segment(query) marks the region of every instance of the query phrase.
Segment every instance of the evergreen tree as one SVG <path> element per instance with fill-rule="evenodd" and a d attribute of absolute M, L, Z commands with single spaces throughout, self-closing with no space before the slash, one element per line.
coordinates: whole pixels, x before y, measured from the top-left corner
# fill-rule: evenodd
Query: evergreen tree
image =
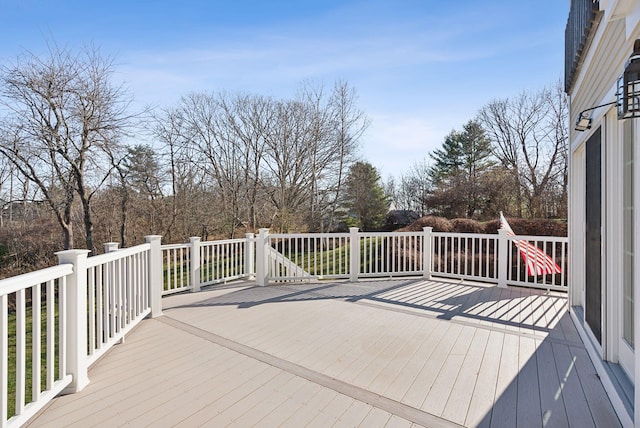
<path fill-rule="evenodd" d="M 434 188 L 428 199 L 429 205 L 433 206 L 442 215 L 449 217 L 477 217 L 482 214 L 488 201 L 486 197 L 488 184 L 487 175 L 496 164 L 492 159 L 491 144 L 479 122 L 472 120 L 463 126 L 463 132 L 453 131 L 446 137 L 441 149 L 436 150 L 430 155 L 434 162 L 429 172 Z"/>
<path fill-rule="evenodd" d="M 388 212 L 390 203 L 389 199 L 385 193 L 379 174 L 375 167 L 366 162 L 357 162 L 351 166 L 345 185 L 344 204 L 345 211 L 344 220 L 347 226 L 354 227 L 358 227 L 364 230 L 376 230 L 383 226 Z"/>
<path fill-rule="evenodd" d="M 463 135 L 457 131 L 453 130 L 446 136 L 441 149 L 438 149 L 431 153 L 430 156 L 434 162 L 429 171 L 429 175 L 432 183 L 437 186 L 444 184 L 453 176 L 458 174 L 463 165 L 463 152 L 462 143 Z"/>

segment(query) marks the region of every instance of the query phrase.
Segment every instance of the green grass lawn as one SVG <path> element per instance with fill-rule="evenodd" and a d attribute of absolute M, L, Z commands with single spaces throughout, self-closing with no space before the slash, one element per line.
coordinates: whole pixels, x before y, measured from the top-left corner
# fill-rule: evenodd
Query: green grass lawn
<path fill-rule="evenodd" d="M 9 418 L 15 415 L 16 401 L 16 337 L 17 317 L 15 311 L 8 315 L 8 377 L 7 381 L 8 391 L 8 410 L 7 414 Z M 33 340 L 33 325 L 32 306 L 28 304 L 25 312 L 26 342 L 26 354 L 25 376 L 27 380 L 25 387 L 25 391 L 26 405 L 31 401 L 33 385 L 32 386 L 33 364 L 32 358 Z M 46 389 L 46 360 L 47 356 L 46 345 L 46 333 L 47 325 L 46 308 L 42 307 L 41 312 L 41 379 L 40 391 Z M 58 367 L 58 321 L 57 300 L 56 298 L 55 319 L 55 345 L 54 372 L 57 379 Z"/>
<path fill-rule="evenodd" d="M 214 261 L 204 261 L 200 267 L 200 280 L 203 282 L 235 276 L 244 271 L 244 255 L 243 257 L 225 258 L 218 258 Z M 171 262 L 171 266 L 165 262 L 163 266 L 163 289 L 166 290 L 177 287 L 190 285 L 189 273 L 190 265 L 190 261 L 184 260 L 175 263 Z"/>
<path fill-rule="evenodd" d="M 311 275 L 317 276 L 338 275 L 345 275 L 349 274 L 350 266 L 350 245 L 346 244 L 332 249 L 319 249 L 314 252 L 289 252 L 285 251 L 284 255 L 291 261 Z M 401 253 L 399 247 L 392 247 L 396 251 L 390 255 L 389 241 L 384 238 L 373 238 L 363 238 L 360 243 L 360 272 L 379 272 L 391 268 L 387 265 L 387 261 L 394 260 L 397 264 L 400 259 L 404 266 L 406 256 Z M 410 260 L 405 262 L 413 267 L 414 260 Z"/>

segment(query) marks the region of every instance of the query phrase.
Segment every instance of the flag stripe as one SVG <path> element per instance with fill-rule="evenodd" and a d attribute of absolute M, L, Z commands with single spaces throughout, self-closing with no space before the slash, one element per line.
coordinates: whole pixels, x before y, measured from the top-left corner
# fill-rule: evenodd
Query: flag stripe
<path fill-rule="evenodd" d="M 527 272 L 529 276 L 535 276 L 551 274 L 562 273 L 560 266 L 548 255 L 541 249 L 525 240 L 513 240 L 514 245 L 518 248 L 520 254 L 527 267 Z M 515 234 L 508 223 L 505 217 L 500 212 L 500 229 L 505 230 L 508 236 L 513 237 Z"/>

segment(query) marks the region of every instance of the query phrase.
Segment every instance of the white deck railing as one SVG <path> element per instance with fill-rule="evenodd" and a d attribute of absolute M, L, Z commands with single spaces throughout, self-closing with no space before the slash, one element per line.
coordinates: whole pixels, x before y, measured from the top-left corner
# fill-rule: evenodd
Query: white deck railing
<path fill-rule="evenodd" d="M 116 251 L 113 244 L 107 245 L 107 253 L 90 258 L 87 250 L 69 250 L 56 253 L 60 265 L 0 281 L 0 427 L 20 427 L 58 394 L 78 392 L 88 384 L 88 368 L 93 363 L 147 315 L 161 315 L 161 297 L 160 288 L 162 271 L 159 236 L 149 236 L 146 244 Z"/>
<path fill-rule="evenodd" d="M 88 365 L 92 364 L 116 343 L 121 340 L 137 323 L 151 312 L 149 293 L 151 286 L 149 279 L 149 262 L 151 245 L 147 243 L 133 247 L 110 252 L 97 256 L 88 258 L 86 266 L 87 272 L 88 352 Z"/>
<path fill-rule="evenodd" d="M 498 247 L 499 235 L 485 234 L 457 234 L 437 232 L 431 233 L 433 254 L 431 269 L 432 274 L 443 277 L 467 279 L 494 282 L 498 282 L 498 259 L 496 255 Z"/>
<path fill-rule="evenodd" d="M 411 276 L 423 275 L 424 270 L 422 253 L 425 234 L 421 232 L 359 233 L 360 239 L 360 260 L 358 277 L 380 277 Z"/>
<path fill-rule="evenodd" d="M 568 239 L 564 237 L 517 236 L 512 237 L 507 237 L 508 255 L 507 263 L 508 268 L 506 281 L 508 285 L 523 286 L 527 287 L 551 289 L 563 291 L 567 291 L 568 287 L 567 279 L 568 265 Z M 542 250 L 543 253 L 549 256 L 551 260 L 557 264 L 561 271 L 560 273 L 539 276 L 533 275 L 529 275 L 527 268 L 514 242 L 519 240 L 524 240 Z"/>
<path fill-rule="evenodd" d="M 74 270 L 70 263 L 57 266 L 3 280 L 0 287 L 0 426 L 20 426 L 71 383 L 73 377 L 66 371 L 68 331 L 65 324 L 67 309 L 67 280 Z M 9 315 L 9 299 L 15 307 Z M 13 367 L 9 367 L 9 361 L 15 362 Z M 41 296 L 46 296 L 44 302 Z"/>
<path fill-rule="evenodd" d="M 349 243 L 350 235 L 343 233 L 330 233 L 322 234 L 312 233 L 310 234 L 274 234 L 268 235 L 268 243 L 266 247 L 268 252 L 266 259 L 268 264 L 267 275 L 271 282 L 280 282 L 294 280 L 325 279 L 349 278 Z"/>
<path fill-rule="evenodd" d="M 254 278 L 259 286 L 274 283 L 342 278 L 356 281 L 360 278 L 408 276 L 463 278 L 496 283 L 500 287 L 511 285 L 560 290 L 567 290 L 568 238 L 524 236 L 509 237 L 503 231 L 496 235 L 435 233 L 429 227 L 420 232 L 388 233 L 359 232 L 356 227 L 348 233 L 313 234 L 269 234 L 268 229 L 261 229 L 259 235 L 248 234 L 241 239 L 202 242 L 195 236 L 188 244 L 160 245 L 160 236 L 148 236 L 146 244 L 119 250 L 114 243 L 105 244 L 105 254 L 88 258 L 87 250 L 69 250 L 58 253 L 58 266 L 0 281 L 0 428 L 21 426 L 57 394 L 77 392 L 88 383 L 88 367 L 128 333 L 144 317 L 161 315 L 161 295 L 186 291 L 199 291 L 200 287 L 243 278 Z M 518 240 L 527 241 L 547 254 L 561 269 L 561 273 L 530 276 L 515 244 Z"/>
<path fill-rule="evenodd" d="M 248 277 L 254 275 L 254 254 L 255 240 L 250 233 L 241 239 L 233 239 L 214 241 L 200 241 L 200 237 L 192 237 L 189 244 L 170 244 L 161 246 L 164 281 L 162 294 L 166 295 L 186 291 L 198 291 L 200 287 Z"/>
<path fill-rule="evenodd" d="M 428 278 L 434 276 L 492 282 L 504 287 L 510 285 L 567 291 L 568 238 L 559 237 L 521 236 L 509 237 L 503 231 L 498 234 L 447 233 L 434 232 L 428 227 L 420 232 L 360 232 L 354 227 L 347 233 L 317 234 L 269 234 L 267 229 L 263 229 L 256 239 L 256 275 L 258 284 L 316 279 L 348 278 L 352 280 L 375 277 L 422 276 Z M 530 276 L 514 242 L 519 240 L 525 240 L 542 250 L 561 268 L 561 273 L 534 276 Z"/>

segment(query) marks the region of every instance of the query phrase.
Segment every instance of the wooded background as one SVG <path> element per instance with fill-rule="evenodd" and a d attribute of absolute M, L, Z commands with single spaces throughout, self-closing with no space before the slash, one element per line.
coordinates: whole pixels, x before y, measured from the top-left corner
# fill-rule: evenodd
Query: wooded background
<path fill-rule="evenodd" d="M 133 94 L 114 81 L 115 59 L 103 56 L 96 47 L 77 50 L 53 47 L 47 56 L 38 57 L 26 52 L 16 62 L 0 66 L 0 273 L 1 277 L 52 264 L 55 250 L 86 247 L 99 254 L 101 243 L 115 241 L 125 247 L 142 242 L 146 234 L 161 234 L 165 243 L 186 242 L 191 235 L 206 239 L 236 237 L 266 226 L 277 232 L 329 232 L 357 226 L 365 230 L 392 230 L 428 215 L 484 221 L 496 219 L 500 211 L 521 218 L 567 219 L 567 101 L 559 82 L 542 89 L 488 102 L 476 116 L 446 136 L 441 147 L 391 177 L 381 178 L 376 168 L 359 155 L 359 145 L 370 120 L 358 106 L 356 89 L 341 80 L 328 87 L 305 82 L 291 99 L 279 99 L 258 94 L 209 91 L 187 94 L 174 106 L 133 111 Z"/>

